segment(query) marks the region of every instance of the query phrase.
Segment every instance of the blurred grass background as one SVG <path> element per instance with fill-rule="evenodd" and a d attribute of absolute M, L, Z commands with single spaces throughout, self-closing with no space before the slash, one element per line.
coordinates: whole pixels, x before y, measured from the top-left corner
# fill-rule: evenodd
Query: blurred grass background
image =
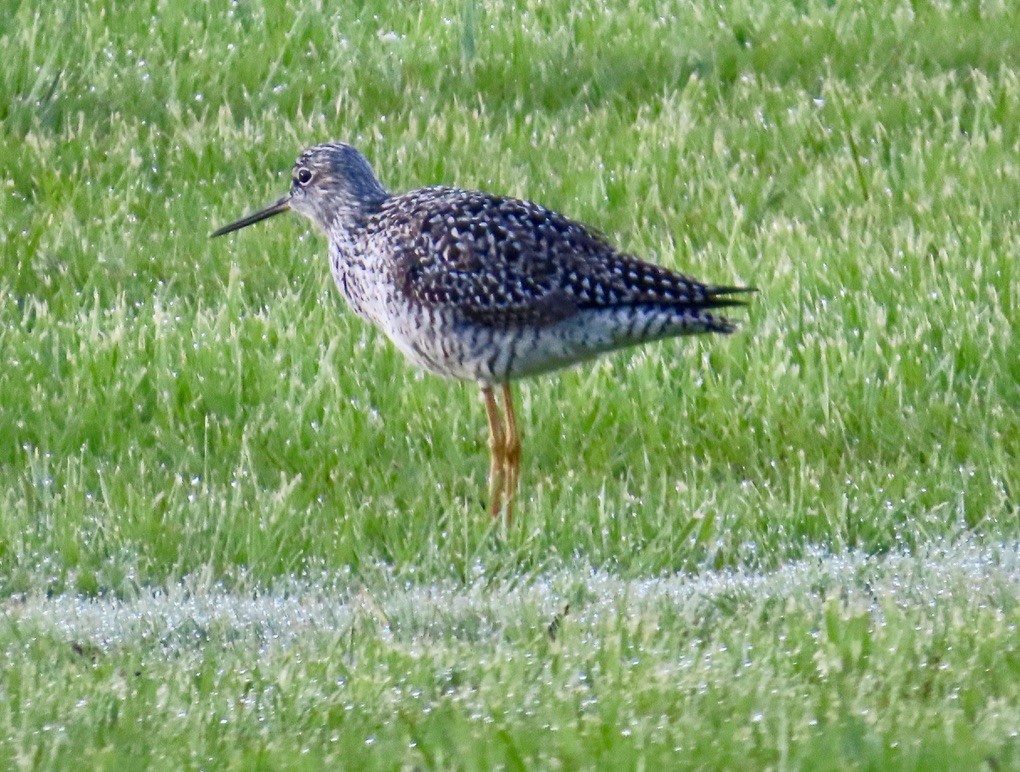
<path fill-rule="evenodd" d="M 59 7 L 7 0 L 0 15 L 0 541 L 0 594 L 6 598 L 64 594 L 131 599 L 194 577 L 245 593 L 291 576 L 344 571 L 369 586 L 380 567 L 408 581 L 525 581 L 564 566 L 586 566 L 632 577 L 735 568 L 776 569 L 813 551 L 911 552 L 943 539 L 1015 544 L 1019 521 L 1020 353 L 1015 334 L 1020 286 L 1020 7 L 1013 3 L 630 3 L 609 8 L 597 3 L 235 4 L 81 2 Z M 442 182 L 528 197 L 596 226 L 628 251 L 713 281 L 760 287 L 737 335 L 662 343 L 519 387 L 525 458 L 518 521 L 503 534 L 485 517 L 485 422 L 473 388 L 414 373 L 384 339 L 347 312 L 328 278 L 324 240 L 296 217 L 210 243 L 209 230 L 282 194 L 299 150 L 330 138 L 357 144 L 393 191 Z"/>

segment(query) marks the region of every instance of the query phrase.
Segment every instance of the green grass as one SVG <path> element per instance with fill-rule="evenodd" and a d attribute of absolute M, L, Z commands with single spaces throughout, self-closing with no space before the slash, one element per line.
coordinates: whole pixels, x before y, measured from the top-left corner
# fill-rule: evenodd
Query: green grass
<path fill-rule="evenodd" d="M 19 622 L 0 631 L 0 645 L 13 652 L 30 646 L 39 660 L 4 663 L 11 671 L 1 722 L 39 727 L 47 742 L 22 738 L 22 752 L 39 765 L 69 766 L 85 747 L 92 761 L 109 766 L 249 765 L 391 767 L 401 762 L 421 766 L 511 767 L 661 764 L 672 768 L 681 759 L 704 766 L 833 768 L 845 763 L 864 766 L 971 767 L 977 758 L 1012 768 L 1019 762 L 1016 640 L 1018 552 L 966 544 L 929 547 L 919 556 L 816 556 L 768 574 L 734 572 L 629 581 L 601 572 L 559 571 L 532 582 L 477 580 L 408 586 L 390 574 L 375 573 L 372 594 L 345 575 L 290 582 L 269 596 L 243 596 L 194 581 L 159 596 L 122 601 L 41 598 L 10 605 L 8 613 Z M 176 742 L 144 729 L 164 726 Z M 66 687 L 53 691 L 54 671 L 65 678 Z"/>
<path fill-rule="evenodd" d="M 713 3 L 607 9 L 596 3 L 232 6 L 185 3 L 51 5 L 0 0 L 0 727 L 2 766 L 259 765 L 602 766 L 956 767 L 1020 765 L 1016 704 L 1020 703 L 1020 546 L 1020 10 L 1012 3 Z M 210 242 L 209 230 L 282 194 L 298 151 L 327 138 L 354 141 L 393 190 L 441 182 L 527 196 L 596 226 L 629 251 L 713 281 L 760 287 L 735 336 L 662 343 L 518 387 L 525 465 L 517 522 L 504 532 L 485 517 L 486 429 L 475 388 L 415 374 L 383 337 L 346 312 L 328 275 L 322 238 L 294 216 Z M 276 642 L 271 612 L 255 627 L 187 605 L 190 597 L 240 603 L 253 597 L 321 601 L 329 611 Z M 152 607 L 184 621 L 124 632 L 84 623 L 74 610 L 93 602 L 101 618 Z M 701 603 L 669 593 L 664 582 L 692 590 L 728 576 L 737 584 Z M 406 605 L 435 590 L 449 614 Z M 792 590 L 753 579 L 808 575 Z M 568 602 L 555 642 L 546 628 Z M 849 575 L 824 566 L 859 561 Z M 630 587 L 652 594 L 634 606 Z"/>

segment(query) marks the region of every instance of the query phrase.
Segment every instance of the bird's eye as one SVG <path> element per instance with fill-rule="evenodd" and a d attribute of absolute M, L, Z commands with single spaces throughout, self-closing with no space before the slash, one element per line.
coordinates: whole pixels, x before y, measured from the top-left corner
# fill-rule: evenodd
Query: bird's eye
<path fill-rule="evenodd" d="M 296 179 L 299 184 L 304 185 L 308 184 L 312 178 L 313 174 L 308 168 L 301 167 L 296 174 Z"/>

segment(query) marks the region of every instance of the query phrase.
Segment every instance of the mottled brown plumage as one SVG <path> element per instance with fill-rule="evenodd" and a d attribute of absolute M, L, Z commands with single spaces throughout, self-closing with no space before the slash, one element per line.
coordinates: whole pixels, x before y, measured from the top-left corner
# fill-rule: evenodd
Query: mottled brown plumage
<path fill-rule="evenodd" d="M 290 194 L 271 206 L 213 232 L 216 237 L 291 208 L 309 217 L 327 233 L 331 268 L 336 284 L 357 314 L 378 326 L 415 364 L 441 375 L 480 383 L 490 426 L 492 515 L 510 511 L 510 502 L 516 489 L 520 451 L 509 384 L 511 380 L 573 364 L 617 348 L 692 333 L 733 331 L 734 325 L 713 310 L 743 304 L 732 296 L 754 290 L 747 288 L 709 285 L 617 251 L 602 235 L 555 212 L 528 201 L 447 187 L 428 187 L 393 196 L 386 192 L 361 154 L 351 146 L 337 143 L 316 146 L 303 153 L 295 164 Z M 501 414 L 492 391 L 500 385 L 505 406 Z"/>

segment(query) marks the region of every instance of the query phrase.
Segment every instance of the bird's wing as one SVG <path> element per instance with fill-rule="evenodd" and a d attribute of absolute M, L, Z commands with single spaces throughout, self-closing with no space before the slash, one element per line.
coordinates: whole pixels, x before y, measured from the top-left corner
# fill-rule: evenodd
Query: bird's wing
<path fill-rule="evenodd" d="M 453 309 L 467 322 L 547 326 L 585 309 L 632 305 L 676 306 L 697 309 L 740 304 L 723 296 L 742 289 L 711 286 L 619 252 L 597 232 L 532 202 L 449 188 L 428 188 L 392 198 L 387 215 L 416 233 L 399 263 L 397 282 L 408 295 L 426 306 Z"/>

